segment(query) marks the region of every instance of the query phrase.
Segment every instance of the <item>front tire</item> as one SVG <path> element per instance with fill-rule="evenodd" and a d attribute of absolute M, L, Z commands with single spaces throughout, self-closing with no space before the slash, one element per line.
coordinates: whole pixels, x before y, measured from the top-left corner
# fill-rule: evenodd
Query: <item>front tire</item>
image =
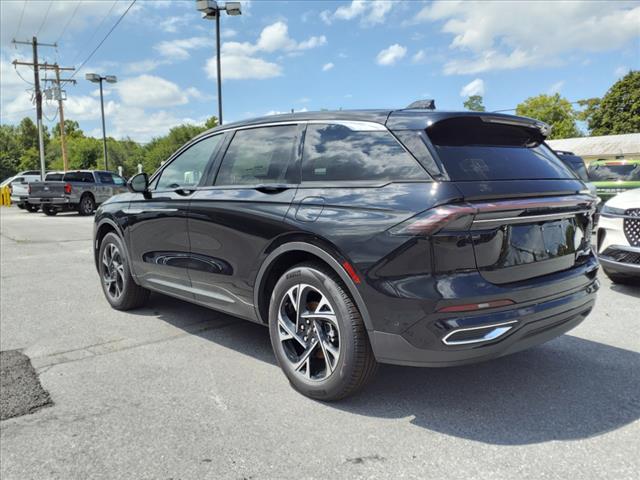
<path fill-rule="evenodd" d="M 367 384 L 375 374 L 377 366 L 360 312 L 340 279 L 331 269 L 320 263 L 305 263 L 291 268 L 277 282 L 272 293 L 269 311 L 269 325 L 271 342 L 279 365 L 295 389 L 311 398 L 327 401 L 339 400 L 353 394 Z"/>
<path fill-rule="evenodd" d="M 136 284 L 131 274 L 124 245 L 120 237 L 110 231 L 102 240 L 99 251 L 98 266 L 102 289 L 109 304 L 115 309 L 125 311 L 143 306 L 148 299 L 150 292 Z"/>

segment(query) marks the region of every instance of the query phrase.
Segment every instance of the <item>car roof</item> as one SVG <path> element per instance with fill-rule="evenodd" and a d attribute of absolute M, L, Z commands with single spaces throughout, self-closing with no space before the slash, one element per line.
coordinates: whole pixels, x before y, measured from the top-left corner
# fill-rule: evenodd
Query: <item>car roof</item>
<path fill-rule="evenodd" d="M 320 120 L 368 121 L 383 124 L 393 130 L 415 130 L 422 129 L 442 120 L 459 117 L 483 117 L 492 119 L 496 121 L 511 121 L 526 126 L 538 128 L 546 126 L 543 122 L 525 117 L 488 112 L 454 111 L 439 111 L 424 109 L 402 109 L 398 110 L 379 109 L 375 110 L 343 110 L 331 111 L 299 112 L 259 117 L 231 123 L 215 127 L 202 133 L 198 137 L 221 131 L 250 126 L 257 126 L 267 124 Z"/>

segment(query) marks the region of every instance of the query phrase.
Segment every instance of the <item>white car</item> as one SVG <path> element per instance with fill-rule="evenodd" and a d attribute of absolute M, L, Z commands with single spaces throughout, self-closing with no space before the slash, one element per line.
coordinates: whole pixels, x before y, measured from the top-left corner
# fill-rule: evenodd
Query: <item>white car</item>
<path fill-rule="evenodd" d="M 619 194 L 607 201 L 602 209 L 597 231 L 597 245 L 600 262 L 605 273 L 614 283 L 640 284 L 640 189 L 634 189 Z"/>

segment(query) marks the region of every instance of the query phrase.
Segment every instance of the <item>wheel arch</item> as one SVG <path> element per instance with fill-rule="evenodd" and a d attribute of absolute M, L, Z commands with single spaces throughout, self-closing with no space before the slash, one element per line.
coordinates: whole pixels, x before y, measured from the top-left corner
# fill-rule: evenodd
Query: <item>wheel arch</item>
<path fill-rule="evenodd" d="M 257 275 L 254 290 L 254 306 L 257 317 L 262 323 L 268 324 L 268 311 L 272 288 L 283 273 L 289 268 L 304 261 L 319 261 L 325 264 L 335 272 L 344 283 L 355 302 L 362 316 L 367 331 L 373 330 L 372 323 L 365 303 L 354 282 L 337 258 L 338 254 L 334 254 L 319 246 L 305 241 L 292 241 L 283 244 L 272 250 L 262 263 Z"/>
<path fill-rule="evenodd" d="M 125 246 L 125 253 L 127 256 L 127 260 L 130 260 L 123 233 L 119 225 L 113 220 L 109 218 L 102 218 L 98 223 L 96 227 L 94 240 L 93 244 L 95 265 L 98 269 L 98 255 L 102 241 L 107 234 L 112 232 L 119 236 Z M 130 261 L 128 265 L 131 265 Z"/>

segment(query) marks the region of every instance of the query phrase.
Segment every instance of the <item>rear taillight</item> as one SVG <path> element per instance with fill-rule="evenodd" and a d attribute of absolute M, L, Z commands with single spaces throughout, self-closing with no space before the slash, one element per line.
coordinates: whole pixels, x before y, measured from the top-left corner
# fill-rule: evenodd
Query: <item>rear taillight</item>
<path fill-rule="evenodd" d="M 393 235 L 404 235 L 408 236 L 419 235 L 429 235 L 434 234 L 443 229 L 465 230 L 470 227 L 477 209 L 471 206 L 472 205 L 447 205 L 434 208 L 421 213 L 397 225 L 388 231 Z"/>
<path fill-rule="evenodd" d="M 515 303 L 511 300 L 507 299 L 501 300 L 495 300 L 487 302 L 470 304 L 454 305 L 449 306 L 438 309 L 438 312 L 446 313 L 461 312 L 465 312 L 481 310 L 489 308 L 497 308 L 512 305 Z"/>
<path fill-rule="evenodd" d="M 66 183 L 64 186 L 64 190 L 65 194 L 71 194 L 72 190 L 72 185 L 70 183 Z"/>
<path fill-rule="evenodd" d="M 32 188 L 30 184 L 28 184 L 27 191 L 29 195 L 31 194 L 32 190 Z"/>

